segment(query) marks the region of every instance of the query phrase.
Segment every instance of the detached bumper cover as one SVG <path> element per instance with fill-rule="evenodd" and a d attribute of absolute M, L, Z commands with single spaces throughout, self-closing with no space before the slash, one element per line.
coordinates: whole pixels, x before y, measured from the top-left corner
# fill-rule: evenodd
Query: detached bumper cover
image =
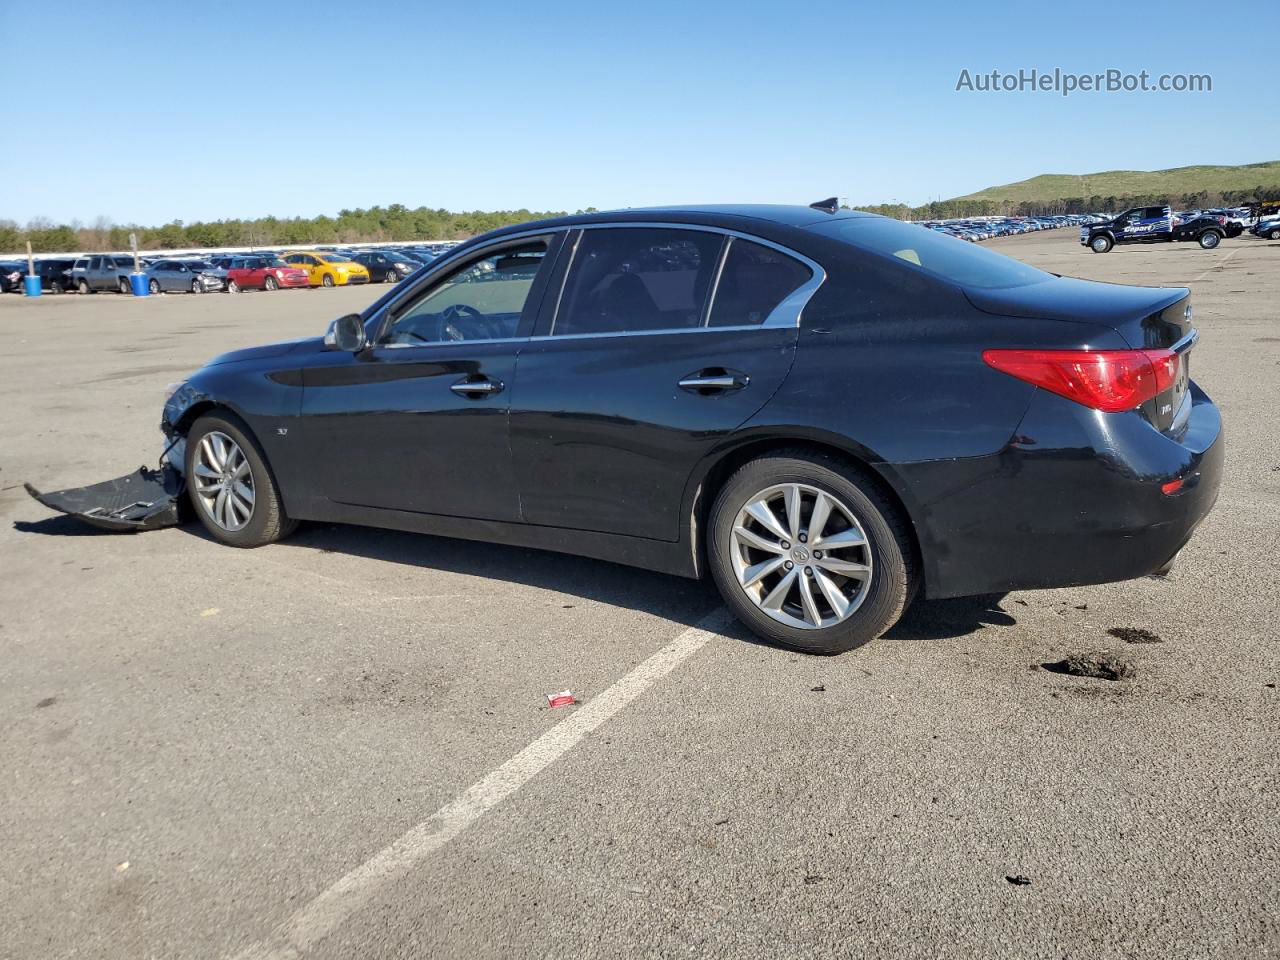
<path fill-rule="evenodd" d="M 53 510 L 72 516 L 94 526 L 113 531 L 145 531 L 176 525 L 180 522 L 179 500 L 185 485 L 182 476 L 166 464 L 160 469 L 141 468 L 132 474 L 88 486 L 43 493 L 27 483 L 24 488 L 37 501 Z"/>

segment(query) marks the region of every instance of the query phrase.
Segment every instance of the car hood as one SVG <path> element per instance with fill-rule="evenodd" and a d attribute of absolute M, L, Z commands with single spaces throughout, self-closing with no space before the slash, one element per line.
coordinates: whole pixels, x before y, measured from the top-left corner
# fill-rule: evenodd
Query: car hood
<path fill-rule="evenodd" d="M 309 337 L 231 351 L 217 356 L 204 365 L 208 367 L 219 366 L 226 364 L 281 356 L 296 352 L 305 352 L 308 347 L 314 348 L 321 342 L 321 338 Z"/>

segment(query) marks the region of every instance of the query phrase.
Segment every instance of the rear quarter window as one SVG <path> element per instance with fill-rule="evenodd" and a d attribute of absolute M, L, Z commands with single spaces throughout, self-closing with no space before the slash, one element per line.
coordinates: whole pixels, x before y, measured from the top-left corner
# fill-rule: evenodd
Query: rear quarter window
<path fill-rule="evenodd" d="M 713 299 L 708 325 L 714 327 L 763 324 L 772 312 L 792 293 L 812 278 L 814 272 L 807 266 L 780 251 L 736 237 L 731 239 Z"/>
<path fill-rule="evenodd" d="M 858 249 L 891 259 L 909 270 L 931 275 L 963 287 L 994 289 L 1025 286 L 1050 280 L 1052 275 L 989 249 L 912 224 L 886 218 L 869 217 L 832 220 L 813 227 L 815 232 L 841 240 Z"/>

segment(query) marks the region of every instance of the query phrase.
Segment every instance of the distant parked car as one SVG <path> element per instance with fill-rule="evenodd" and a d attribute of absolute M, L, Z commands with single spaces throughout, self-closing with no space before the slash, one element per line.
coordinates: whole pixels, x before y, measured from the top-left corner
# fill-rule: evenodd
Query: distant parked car
<path fill-rule="evenodd" d="M 134 258 L 130 255 L 99 254 L 81 258 L 75 261 L 72 275 L 79 293 L 86 294 L 103 290 L 114 290 L 128 295 L 131 291 L 129 277 L 135 266 Z M 148 272 L 144 265 L 143 272 Z"/>
<path fill-rule="evenodd" d="M 150 275 L 149 286 L 152 293 L 185 291 L 200 294 L 223 289 L 223 279 L 198 267 L 194 269 L 186 263 L 175 260 L 162 260 L 151 266 L 148 271 Z"/>
<path fill-rule="evenodd" d="M 26 265 L 16 261 L 2 261 L 0 265 L 0 293 L 17 292 L 22 289 L 22 278 L 26 272 Z"/>
<path fill-rule="evenodd" d="M 239 257 L 227 259 L 226 290 L 233 294 L 245 289 L 260 289 L 272 291 L 281 287 L 309 287 L 309 276 L 305 270 L 287 264 L 277 257 Z"/>
<path fill-rule="evenodd" d="M 72 259 L 60 258 L 40 259 L 35 262 L 36 274 L 40 277 L 42 290 L 54 294 L 60 294 L 76 288 L 72 273 L 76 261 Z"/>
<path fill-rule="evenodd" d="M 1280 240 L 1280 219 L 1270 219 L 1268 220 L 1261 220 L 1256 224 L 1250 228 L 1250 232 L 1261 238 L 1272 240 Z"/>
<path fill-rule="evenodd" d="M 286 263 L 307 271 L 310 287 L 331 287 L 341 285 L 369 283 L 370 275 L 366 267 L 344 255 L 324 252 L 292 252 L 283 257 Z"/>
<path fill-rule="evenodd" d="M 395 283 L 419 269 L 422 263 L 398 251 L 365 251 L 354 255 L 352 259 L 366 267 L 372 280 L 382 282 Z"/>

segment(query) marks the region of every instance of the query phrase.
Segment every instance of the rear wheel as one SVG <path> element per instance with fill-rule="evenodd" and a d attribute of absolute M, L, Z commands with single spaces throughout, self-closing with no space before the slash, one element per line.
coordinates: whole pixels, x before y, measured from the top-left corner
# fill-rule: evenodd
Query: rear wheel
<path fill-rule="evenodd" d="M 275 277 L 268 275 L 264 281 L 264 289 L 267 291 L 273 291 L 277 289 L 278 283 Z"/>
<path fill-rule="evenodd" d="M 1218 246 L 1222 238 L 1218 232 L 1210 230 L 1201 234 L 1198 240 L 1200 246 L 1204 249 L 1213 249 Z"/>
<path fill-rule="evenodd" d="M 132 292 L 128 281 L 124 278 L 119 278 L 118 283 L 118 291 L 122 294 L 128 295 Z"/>
<path fill-rule="evenodd" d="M 707 551 L 711 573 L 727 605 L 739 620 L 763 638 L 812 653 L 833 654 L 853 649 L 882 634 L 898 620 L 915 590 L 915 562 L 906 522 L 897 509 L 866 477 L 837 459 L 805 451 L 783 452 L 748 462 L 728 480 L 712 507 Z"/>
<path fill-rule="evenodd" d="M 1106 253 L 1110 251 L 1114 244 L 1111 238 L 1103 233 L 1094 237 L 1090 242 L 1090 246 L 1093 252 L 1098 253 Z"/>
<path fill-rule="evenodd" d="M 50 282 L 50 292 L 55 295 L 63 294 L 64 288 L 60 282 L 55 280 Z"/>
<path fill-rule="evenodd" d="M 195 511 L 208 532 L 220 542 L 237 547 L 257 547 L 287 537 L 296 527 L 296 523 L 285 515 L 274 479 L 261 451 L 241 421 L 232 415 L 219 412 L 199 417 L 187 436 L 185 468 L 189 495 Z"/>

